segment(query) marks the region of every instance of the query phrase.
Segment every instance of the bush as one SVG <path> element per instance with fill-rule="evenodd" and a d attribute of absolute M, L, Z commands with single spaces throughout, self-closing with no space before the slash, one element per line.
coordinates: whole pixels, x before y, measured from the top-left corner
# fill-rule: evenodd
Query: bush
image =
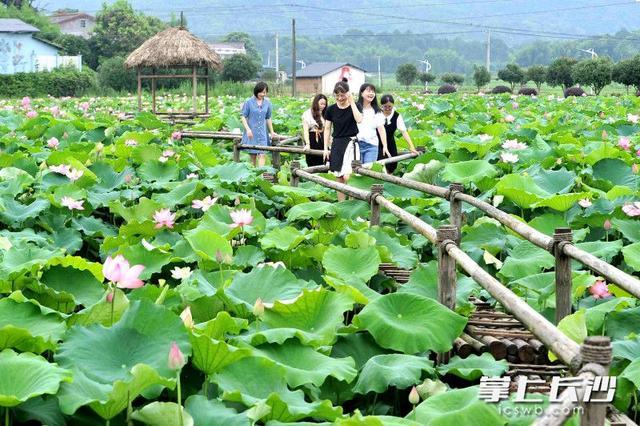
<path fill-rule="evenodd" d="M 572 68 L 577 62 L 576 58 L 562 57 L 553 61 L 547 68 L 547 77 L 546 82 L 552 86 L 561 86 L 565 89 L 572 86 L 574 82 L 572 74 Z"/>
<path fill-rule="evenodd" d="M 90 69 L 85 67 L 81 72 L 71 68 L 62 68 L 49 72 L 19 73 L 8 75 L 0 75 L 0 97 L 22 97 L 26 96 L 35 97 L 51 95 L 55 97 L 72 96 L 79 96 L 89 90 L 94 88 L 96 84 L 95 73 Z"/>
<path fill-rule="evenodd" d="M 437 92 L 439 94 L 448 94 L 457 92 L 457 89 L 451 84 L 444 84 L 440 86 Z"/>
<path fill-rule="evenodd" d="M 479 92 L 480 88 L 491 82 L 491 76 L 488 70 L 484 66 L 480 66 L 474 65 L 473 80 Z"/>
<path fill-rule="evenodd" d="M 443 83 L 451 85 L 462 84 L 464 81 L 464 76 L 460 74 L 454 73 L 445 73 L 440 78 Z"/>
<path fill-rule="evenodd" d="M 585 95 L 586 92 L 580 87 L 576 86 L 575 86 L 567 88 L 564 92 L 565 99 L 566 98 L 570 96 L 577 96 L 577 97 Z"/>
<path fill-rule="evenodd" d="M 519 89 L 518 93 L 519 95 L 532 96 L 536 96 L 538 95 L 538 91 L 535 88 L 523 87 Z"/>
<path fill-rule="evenodd" d="M 602 89 L 606 86 L 611 83 L 612 79 L 613 62 L 608 57 L 598 57 L 596 58 L 583 60 L 574 65 L 572 71 L 572 75 L 575 82 L 584 85 L 591 86 L 596 95 L 599 95 Z"/>
<path fill-rule="evenodd" d="M 402 64 L 398 66 L 395 73 L 396 79 L 399 83 L 405 86 L 411 85 L 418 77 L 418 71 L 415 65 L 407 63 L 406 64 Z"/>
<path fill-rule="evenodd" d="M 491 91 L 492 94 L 499 94 L 508 93 L 512 93 L 511 89 L 509 87 L 502 85 L 497 85 L 499 86 L 495 86 Z"/>
<path fill-rule="evenodd" d="M 511 90 L 513 91 L 516 84 L 521 83 L 526 83 L 527 79 L 525 72 L 516 64 L 507 64 L 505 68 L 498 71 L 497 75 L 499 79 L 508 82 L 511 86 Z"/>
<path fill-rule="evenodd" d="M 101 88 L 110 88 L 117 91 L 127 91 L 132 92 L 137 90 L 137 83 L 136 72 L 131 69 L 125 69 L 124 64 L 125 58 L 118 56 L 104 60 L 98 68 L 98 82 Z"/>
<path fill-rule="evenodd" d="M 242 54 L 236 54 L 224 60 L 224 68 L 222 74 L 222 80 L 226 81 L 241 82 L 255 78 L 258 71 L 258 67 L 254 61 L 253 62 L 249 56 Z"/>

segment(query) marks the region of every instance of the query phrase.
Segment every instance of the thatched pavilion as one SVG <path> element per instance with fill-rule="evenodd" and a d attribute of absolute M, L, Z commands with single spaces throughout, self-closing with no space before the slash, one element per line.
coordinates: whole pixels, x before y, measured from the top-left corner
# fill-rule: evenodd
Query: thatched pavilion
<path fill-rule="evenodd" d="M 138 110 L 142 111 L 142 79 L 151 79 L 152 103 L 152 111 L 156 114 L 156 83 L 158 79 L 175 78 L 192 79 L 192 88 L 193 106 L 191 116 L 202 114 L 197 112 L 197 83 L 199 78 L 205 80 L 205 115 L 209 112 L 208 98 L 209 86 L 209 68 L 222 70 L 222 61 L 219 55 L 210 49 L 207 44 L 193 35 L 182 26 L 175 28 L 169 28 L 159 33 L 147 40 L 138 48 L 129 55 L 125 62 L 125 68 L 137 68 L 138 100 Z M 191 72 L 172 74 L 157 74 L 156 69 L 175 69 L 182 70 L 189 69 Z M 144 68 L 151 69 L 151 74 L 142 74 Z M 198 74 L 199 68 L 204 68 L 204 74 Z"/>

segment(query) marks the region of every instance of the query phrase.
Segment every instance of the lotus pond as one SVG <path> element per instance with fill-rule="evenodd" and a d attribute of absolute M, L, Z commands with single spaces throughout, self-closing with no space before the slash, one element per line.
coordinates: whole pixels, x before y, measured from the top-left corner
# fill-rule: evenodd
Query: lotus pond
<path fill-rule="evenodd" d="M 509 366 L 485 353 L 434 366 L 433 354 L 451 349 L 473 309 L 469 296 L 491 297 L 468 277 L 459 276 L 456 313 L 437 303 L 436 253 L 430 242 L 384 212 L 379 226 L 368 227 L 369 205 L 355 200 L 336 202 L 335 194 L 311 183 L 289 187 L 287 159 L 275 185 L 262 179 L 263 170 L 232 162 L 229 142 L 183 139 L 179 130 L 145 112 L 127 120 L 121 113 L 134 110 L 134 98 L 0 100 L 0 401 L 7 424 L 89 425 L 118 424 L 188 425 L 315 424 L 366 425 L 530 425 L 534 417 L 506 417 L 509 400 L 494 405 L 477 400 L 480 376 L 500 376 Z M 411 95 L 397 101 L 417 146 L 426 146 L 426 153 L 400 166 L 398 173 L 419 181 L 440 184 L 463 182 L 465 191 L 486 200 L 549 235 L 558 227 L 573 228 L 575 245 L 636 276 L 640 271 L 640 98 L 539 98 L 486 96 L 420 97 Z M 573 312 L 559 327 L 578 343 L 588 335 L 609 335 L 614 342 L 612 374 L 618 376 L 615 406 L 633 417 L 637 412 L 640 377 L 640 306 L 634 297 L 573 264 Z M 549 319 L 554 317 L 554 257 L 465 205 L 462 247 L 471 257 Z M 384 196 L 434 226 L 448 222 L 448 202 L 386 183 Z M 308 99 L 274 98 L 274 125 L 279 134 L 296 134 Z M 223 97 L 213 101 L 213 116 L 191 130 L 239 129 L 239 98 Z M 401 286 L 377 271 L 382 261 L 413 270 L 410 281 Z M 187 97 L 174 95 L 160 99 L 163 110 L 188 108 Z M 374 181 L 356 175 L 348 183 L 367 190 Z"/>

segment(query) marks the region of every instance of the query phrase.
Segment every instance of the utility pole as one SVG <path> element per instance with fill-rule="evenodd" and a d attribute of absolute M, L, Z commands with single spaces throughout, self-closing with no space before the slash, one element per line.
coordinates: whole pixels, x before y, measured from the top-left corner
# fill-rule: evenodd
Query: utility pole
<path fill-rule="evenodd" d="M 490 68 L 491 64 L 491 35 L 490 31 L 487 31 L 486 53 L 486 68 L 489 73 L 491 72 Z"/>
<path fill-rule="evenodd" d="M 381 68 L 381 58 L 378 54 L 377 60 L 378 58 L 378 64 L 377 62 L 378 70 L 378 89 L 381 89 L 382 87 Z"/>
<path fill-rule="evenodd" d="M 295 22 L 295 18 L 292 18 L 292 96 L 295 97 L 296 95 L 296 35 Z"/>
<path fill-rule="evenodd" d="M 280 80 L 279 79 L 279 37 L 277 32 L 275 35 L 275 61 L 276 77 L 276 81 Z"/>

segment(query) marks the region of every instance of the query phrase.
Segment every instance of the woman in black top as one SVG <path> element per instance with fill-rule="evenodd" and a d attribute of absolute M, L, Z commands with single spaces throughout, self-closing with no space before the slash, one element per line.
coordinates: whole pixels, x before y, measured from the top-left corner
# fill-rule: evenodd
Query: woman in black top
<path fill-rule="evenodd" d="M 317 94 L 313 100 L 311 108 L 305 111 L 302 116 L 303 128 L 303 137 L 305 144 L 305 149 L 323 150 L 324 144 L 323 132 L 324 130 L 324 113 L 328 104 L 327 97 L 323 94 Z M 316 166 L 324 164 L 323 157 L 314 155 L 306 155 L 306 162 L 308 166 Z"/>
<path fill-rule="evenodd" d="M 395 131 L 399 129 L 403 137 L 407 143 L 411 152 L 417 154 L 418 152 L 415 148 L 409 135 L 401 115 L 394 109 L 394 99 L 392 95 L 386 94 L 381 97 L 381 107 L 385 121 L 384 127 L 386 132 L 387 146 L 391 156 L 397 156 L 398 152 L 395 140 Z M 397 163 L 386 164 L 387 173 L 392 174 L 395 170 L 397 166 Z M 378 160 L 384 159 L 384 155 L 379 144 Z"/>
<path fill-rule="evenodd" d="M 358 133 L 358 125 L 362 120 L 362 115 L 355 103 L 347 83 L 340 81 L 334 86 L 334 95 L 337 103 L 329 106 L 326 111 L 325 116 L 324 147 L 324 159 L 330 162 L 330 171 L 336 175 L 339 182 L 345 183 L 351 171 L 351 161 L 359 159 L 360 155 L 356 137 Z M 338 191 L 338 201 L 345 200 L 345 195 Z"/>

